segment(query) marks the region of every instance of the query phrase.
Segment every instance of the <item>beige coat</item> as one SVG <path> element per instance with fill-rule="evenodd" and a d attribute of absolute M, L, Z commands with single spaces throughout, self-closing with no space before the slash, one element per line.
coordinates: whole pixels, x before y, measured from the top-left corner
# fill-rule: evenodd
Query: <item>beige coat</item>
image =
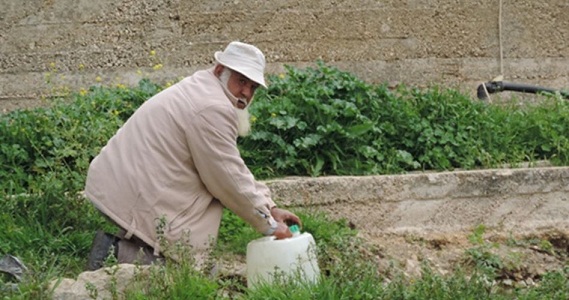
<path fill-rule="evenodd" d="M 270 208 L 275 206 L 267 186 L 256 181 L 240 156 L 237 146 L 237 117 L 232 99 L 213 73 L 213 69 L 200 71 L 159 93 L 145 102 L 117 132 L 90 165 L 87 177 L 85 193 L 98 209 L 127 231 L 127 238 L 133 234 L 159 251 L 157 229 L 158 221 L 165 220 L 164 236 L 171 244 L 189 235 L 189 243 L 195 250 L 206 249 L 217 235 L 224 205 L 254 227 L 259 232 L 270 235 L 277 226 L 270 214 Z"/>

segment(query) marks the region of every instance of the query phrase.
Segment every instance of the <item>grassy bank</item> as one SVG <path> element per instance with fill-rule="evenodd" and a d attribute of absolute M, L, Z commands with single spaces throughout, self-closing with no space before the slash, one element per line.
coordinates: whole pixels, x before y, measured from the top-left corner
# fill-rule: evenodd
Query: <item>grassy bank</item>
<path fill-rule="evenodd" d="M 439 87 L 424 89 L 401 86 L 395 89 L 366 83 L 352 75 L 319 63 L 315 68 L 302 69 L 288 68 L 286 74 L 270 77 L 271 87 L 258 93 L 252 107 L 253 135 L 239 140 L 239 147 L 246 162 L 257 177 L 263 179 L 293 175 L 300 176 L 394 174 L 412 171 L 490 168 L 506 163 L 514 166 L 523 162 L 547 160 L 557 165 L 569 165 L 569 106 L 567 101 L 554 97 L 545 98 L 537 104 L 520 105 L 514 102 L 501 105 L 489 105 L 472 99 L 458 91 Z M 47 283 L 58 276 L 74 277 L 82 271 L 95 229 L 113 229 L 81 195 L 89 162 L 113 134 L 144 101 L 161 90 L 163 86 L 143 79 L 137 87 L 113 86 L 94 86 L 85 91 L 54 100 L 50 107 L 10 112 L 0 117 L 0 189 L 3 200 L 0 204 L 0 255 L 11 254 L 20 257 L 31 271 L 15 291 L 10 288 L 13 278 L 1 277 L 0 295 L 9 299 L 48 299 Z M 196 298 L 223 298 L 222 290 L 247 299 L 308 299 L 542 299 L 566 299 L 569 294 L 568 268 L 543 276 L 539 285 L 512 290 L 505 290 L 492 284 L 494 274 L 484 269 L 459 270 L 450 276 L 435 275 L 426 265 L 422 277 L 412 281 L 404 277 L 385 280 L 385 274 L 379 274 L 373 258 L 374 249 L 367 249 L 345 222 L 327 220 L 325 216 L 305 213 L 305 230 L 311 232 L 319 243 L 319 262 L 325 276 L 317 286 L 300 286 L 287 282 L 255 291 L 248 291 L 241 281 L 230 278 L 210 278 L 186 269 L 167 267 L 165 274 L 170 274 L 173 284 L 167 285 L 157 276 L 144 279 L 146 286 L 156 290 L 132 290 L 132 299 L 143 299 L 145 295 L 155 299 L 185 299 L 184 289 L 174 288 L 200 283 L 204 290 Z M 232 214 L 226 213 L 220 233 L 219 253 L 244 254 L 245 244 L 257 235 Z M 181 269 L 186 276 L 178 276 Z"/>

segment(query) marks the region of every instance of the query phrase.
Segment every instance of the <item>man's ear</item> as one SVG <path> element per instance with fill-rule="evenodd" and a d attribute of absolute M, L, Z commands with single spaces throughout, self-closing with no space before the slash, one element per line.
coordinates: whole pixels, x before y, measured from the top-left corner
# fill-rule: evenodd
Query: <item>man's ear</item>
<path fill-rule="evenodd" d="M 225 67 L 223 65 L 219 64 L 217 64 L 214 69 L 214 71 L 213 71 L 215 76 L 219 78 L 221 75 Z"/>

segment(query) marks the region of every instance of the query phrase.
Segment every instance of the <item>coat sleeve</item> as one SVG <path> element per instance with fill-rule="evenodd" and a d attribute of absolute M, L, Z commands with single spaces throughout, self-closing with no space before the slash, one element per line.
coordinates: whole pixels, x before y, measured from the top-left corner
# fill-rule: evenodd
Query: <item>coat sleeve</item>
<path fill-rule="evenodd" d="M 212 105 L 200 112 L 190 123 L 186 138 L 194 164 L 206 189 L 226 207 L 250 224 L 259 232 L 268 235 L 273 233 L 277 225 L 270 213 L 270 209 L 275 206 L 270 197 L 270 192 L 266 185 L 256 181 L 241 157 L 237 145 L 237 123 L 234 108 L 223 105 Z"/>

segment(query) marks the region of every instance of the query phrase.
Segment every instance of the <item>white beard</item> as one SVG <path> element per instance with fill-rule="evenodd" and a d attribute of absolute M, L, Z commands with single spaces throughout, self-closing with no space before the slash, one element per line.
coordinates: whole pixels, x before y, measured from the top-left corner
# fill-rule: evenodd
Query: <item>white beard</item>
<path fill-rule="evenodd" d="M 238 136 L 244 137 L 250 134 L 251 128 L 250 119 L 250 115 L 248 110 L 248 106 L 243 109 L 235 108 L 238 119 Z M 231 74 L 231 70 L 225 67 L 220 76 L 219 79 L 228 91 L 228 84 L 229 78 Z M 245 100 L 240 100 L 246 103 L 248 102 Z"/>
<path fill-rule="evenodd" d="M 250 119 L 250 115 L 248 109 L 248 107 L 247 107 L 243 109 L 237 109 L 236 107 L 236 111 L 238 119 L 238 132 L 239 136 L 244 137 L 248 136 L 250 134 L 251 128 Z"/>

